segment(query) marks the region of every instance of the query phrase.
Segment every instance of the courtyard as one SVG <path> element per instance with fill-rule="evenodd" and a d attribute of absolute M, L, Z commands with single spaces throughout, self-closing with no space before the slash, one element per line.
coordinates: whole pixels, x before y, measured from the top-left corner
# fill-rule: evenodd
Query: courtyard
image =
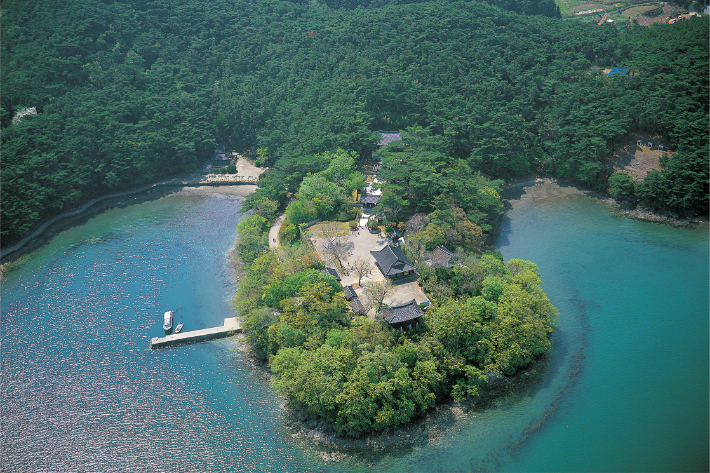
<path fill-rule="evenodd" d="M 375 264 L 375 260 L 370 252 L 380 250 L 392 241 L 383 233 L 372 233 L 365 228 L 360 227 L 355 231 L 351 231 L 347 224 L 339 222 L 321 222 L 312 226 L 308 230 L 307 235 L 326 266 L 335 270 L 340 274 L 342 287 L 352 285 L 358 297 L 363 303 L 367 299 L 362 288 L 358 284 L 359 277 L 354 270 L 355 263 L 359 260 L 370 262 L 372 266 L 370 273 L 362 277 L 361 285 L 371 281 L 384 281 L 385 277 Z M 384 300 L 384 304 L 390 306 L 403 304 L 414 299 L 418 303 L 427 303 L 428 299 L 416 281 L 417 276 L 415 275 L 393 281 L 394 290 Z M 324 225 L 337 225 L 340 231 L 338 237 L 324 238 L 320 234 Z M 335 240 L 336 245 L 340 246 L 339 251 L 341 266 L 327 247 Z M 368 317 L 374 317 L 376 309 L 371 309 L 368 313 Z"/>

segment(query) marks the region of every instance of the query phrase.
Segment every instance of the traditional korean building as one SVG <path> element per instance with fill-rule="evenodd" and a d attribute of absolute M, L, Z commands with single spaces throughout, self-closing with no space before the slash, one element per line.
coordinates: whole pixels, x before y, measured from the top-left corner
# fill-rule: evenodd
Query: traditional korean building
<path fill-rule="evenodd" d="M 380 147 L 385 146 L 391 142 L 403 140 L 399 131 L 388 131 L 378 130 L 381 137 L 380 141 L 376 144 Z"/>
<path fill-rule="evenodd" d="M 387 307 L 387 305 L 381 309 L 381 313 L 387 322 L 395 329 L 406 330 L 410 330 L 418 325 L 419 319 L 424 313 L 414 299 L 413 299 L 408 302 L 400 305 Z"/>
<path fill-rule="evenodd" d="M 376 261 L 376 265 L 387 279 L 397 279 L 406 277 L 416 273 L 415 268 L 405 255 L 403 251 L 400 247 L 395 247 L 387 245 L 380 250 L 370 252 Z"/>
<path fill-rule="evenodd" d="M 360 199 L 360 203 L 362 204 L 364 208 L 371 208 L 375 207 L 378 203 L 380 195 L 363 195 Z"/>
<path fill-rule="evenodd" d="M 326 267 L 323 271 L 324 272 L 327 274 L 332 275 L 339 283 L 341 280 L 341 278 L 336 270 L 331 268 Z"/>
<path fill-rule="evenodd" d="M 442 267 L 448 269 L 452 267 L 451 260 L 453 257 L 455 255 L 443 246 L 437 246 L 432 252 L 429 259 L 424 262 L 429 266 L 436 268 L 437 267 Z"/>
<path fill-rule="evenodd" d="M 364 307 L 360 301 L 358 297 L 354 298 L 349 302 L 351 310 L 357 315 L 366 315 L 366 311 Z"/>
<path fill-rule="evenodd" d="M 358 297 L 355 291 L 352 286 L 348 285 L 343 287 L 343 291 L 345 296 L 346 301 L 350 301 L 355 298 Z"/>

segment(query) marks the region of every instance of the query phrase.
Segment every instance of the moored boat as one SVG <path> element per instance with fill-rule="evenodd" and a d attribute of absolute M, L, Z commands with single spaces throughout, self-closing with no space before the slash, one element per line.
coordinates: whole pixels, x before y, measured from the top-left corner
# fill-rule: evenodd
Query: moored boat
<path fill-rule="evenodd" d="M 175 334 L 180 333 L 182 329 L 183 325 L 183 322 L 179 322 L 176 327 L 174 331 Z"/>
<path fill-rule="evenodd" d="M 166 311 L 164 314 L 164 322 L 163 327 L 165 331 L 172 329 L 174 311 Z"/>

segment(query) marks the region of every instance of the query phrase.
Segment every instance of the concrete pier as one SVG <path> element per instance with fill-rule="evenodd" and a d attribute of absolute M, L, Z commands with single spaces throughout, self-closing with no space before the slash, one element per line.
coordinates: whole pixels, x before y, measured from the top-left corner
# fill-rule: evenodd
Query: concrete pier
<path fill-rule="evenodd" d="M 152 349 L 185 343 L 197 342 L 202 341 L 225 337 L 242 331 L 241 326 L 236 318 L 225 318 L 223 326 L 219 327 L 209 328 L 168 335 L 164 337 L 153 337 L 150 341 L 150 348 Z"/>

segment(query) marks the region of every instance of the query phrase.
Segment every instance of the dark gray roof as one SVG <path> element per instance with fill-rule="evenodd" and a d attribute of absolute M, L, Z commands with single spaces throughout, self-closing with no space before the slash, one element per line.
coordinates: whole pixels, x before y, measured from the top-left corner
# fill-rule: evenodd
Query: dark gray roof
<path fill-rule="evenodd" d="M 372 251 L 370 252 L 375 259 L 378 266 L 385 276 L 389 276 L 407 271 L 414 271 L 415 268 L 405 255 L 401 248 L 388 245 L 378 251 Z"/>
<path fill-rule="evenodd" d="M 379 196 L 375 195 L 366 195 L 361 197 L 360 201 L 364 204 L 377 204 L 379 200 Z"/>
<path fill-rule="evenodd" d="M 381 312 L 385 319 L 391 324 L 406 322 L 421 317 L 424 313 L 422 309 L 418 305 L 414 298 L 408 302 L 401 305 L 388 307 L 384 307 Z"/>
<path fill-rule="evenodd" d="M 364 315 L 366 314 L 365 308 L 359 300 L 358 298 L 353 298 L 349 303 L 352 310 L 355 314 Z"/>
<path fill-rule="evenodd" d="M 379 131 L 381 138 L 380 143 L 379 141 L 378 146 L 383 146 L 388 144 L 394 141 L 402 140 L 400 132 L 383 131 Z"/>
<path fill-rule="evenodd" d="M 357 295 L 352 286 L 348 285 L 343 288 L 343 291 L 345 295 L 346 300 L 350 301 L 352 299 L 357 297 Z"/>
<path fill-rule="evenodd" d="M 339 280 L 340 282 L 341 278 L 336 270 L 331 268 L 326 267 L 324 270 L 325 273 L 333 276 L 338 282 Z"/>
<path fill-rule="evenodd" d="M 428 264 L 433 267 L 443 267 L 447 268 L 451 267 L 450 260 L 455 255 L 443 246 L 438 246 L 432 251 L 430 259 Z"/>

